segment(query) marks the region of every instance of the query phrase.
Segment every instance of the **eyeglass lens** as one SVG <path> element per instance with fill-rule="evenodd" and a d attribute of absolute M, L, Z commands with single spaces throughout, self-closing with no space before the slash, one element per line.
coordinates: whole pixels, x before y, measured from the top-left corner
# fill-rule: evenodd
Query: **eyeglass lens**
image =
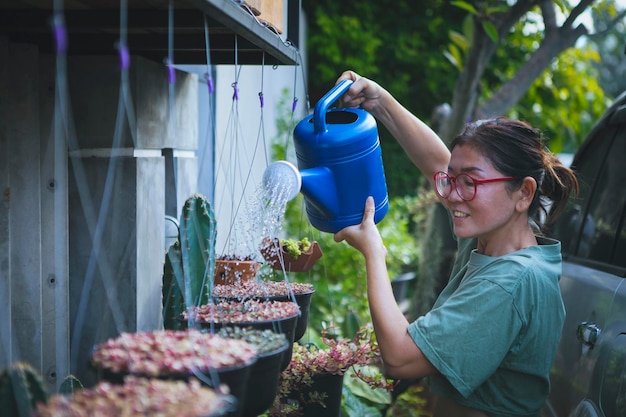
<path fill-rule="evenodd" d="M 465 174 L 461 174 L 454 178 L 452 178 L 448 175 L 444 173 L 439 173 L 436 177 L 435 183 L 437 191 L 442 198 L 446 198 L 450 195 L 452 188 L 452 181 L 458 194 L 462 199 L 467 201 L 473 199 L 476 189 L 474 180 L 469 176 Z"/>

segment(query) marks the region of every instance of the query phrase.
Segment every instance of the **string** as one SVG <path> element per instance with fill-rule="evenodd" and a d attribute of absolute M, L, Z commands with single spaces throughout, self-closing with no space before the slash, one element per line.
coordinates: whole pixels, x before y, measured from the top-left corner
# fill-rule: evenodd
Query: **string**
<path fill-rule="evenodd" d="M 63 0 L 55 0 L 53 15 L 53 29 L 56 46 L 56 63 L 55 100 L 53 120 L 54 179 L 60 184 L 67 184 L 67 154 L 69 130 L 66 124 L 67 118 L 65 117 L 67 100 L 66 65 L 67 37 L 63 13 Z M 54 264 L 55 286 L 55 309 L 58 317 L 62 317 L 58 312 L 69 311 L 67 295 L 69 291 L 69 278 L 67 257 L 65 252 L 66 244 L 64 240 L 67 234 L 65 213 L 61 208 L 65 206 L 68 193 L 66 187 L 56 187 L 54 194 Z M 69 330 L 65 325 L 59 325 L 55 324 L 55 360 L 58 388 L 66 375 L 70 373 L 70 360 L 69 353 L 66 347 Z M 5 353 L 11 350 L 5 348 Z M 12 332 L 14 326 L 10 326 Z"/>
<path fill-rule="evenodd" d="M 110 150 L 110 156 L 99 211 L 95 217 L 95 210 L 91 207 L 94 200 L 90 196 L 82 163 L 79 158 L 72 158 L 76 170 L 82 178 L 76 181 L 81 190 L 80 194 L 92 238 L 92 246 L 86 269 L 84 282 L 77 310 L 71 344 L 73 352 L 78 350 L 89 304 L 89 295 L 92 289 L 97 269 L 100 273 L 106 298 L 109 304 L 114 323 L 118 332 L 127 331 L 122 310 L 118 305 L 117 286 L 113 279 L 119 275 L 116 271 L 112 271 L 101 250 L 109 212 L 115 187 L 116 172 L 120 161 L 120 149 L 124 131 L 125 121 L 134 122 L 134 116 L 127 119 L 128 111 L 126 104 L 129 100 L 128 85 L 128 72 L 129 62 L 126 47 L 126 35 L 127 9 L 126 0 L 121 0 L 120 11 L 120 58 L 122 79 L 120 85 L 120 90 L 114 134 Z M 119 264 L 119 268 L 123 268 L 125 262 L 131 255 L 130 247 L 127 247 L 122 260 Z M 72 371 L 77 367 L 78 354 L 72 358 Z"/>
<path fill-rule="evenodd" d="M 210 52 L 209 31 L 208 20 L 206 15 L 204 15 L 204 30 L 205 40 L 206 62 L 207 71 L 206 74 L 206 80 L 209 94 L 213 94 L 214 90 L 214 84 L 212 76 L 212 70 Z"/>

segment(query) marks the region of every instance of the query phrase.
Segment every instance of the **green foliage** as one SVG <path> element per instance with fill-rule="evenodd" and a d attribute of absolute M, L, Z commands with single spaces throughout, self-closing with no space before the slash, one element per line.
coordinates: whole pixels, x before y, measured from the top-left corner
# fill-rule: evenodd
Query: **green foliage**
<path fill-rule="evenodd" d="M 40 375 L 30 364 L 22 362 L 18 362 L 5 369 L 0 375 L 0 409 L 5 416 L 18 417 L 30 417 L 36 408 L 36 403 L 46 403 L 48 396 Z"/>
<path fill-rule="evenodd" d="M 386 415 L 388 417 L 431 417 L 432 413 L 428 409 L 428 402 L 426 398 L 424 398 L 424 387 L 419 385 L 415 385 L 409 387 L 406 391 L 400 394 L 392 406 L 388 411 Z"/>
<path fill-rule="evenodd" d="M 598 82 L 597 70 L 588 63 L 599 61 L 599 55 L 589 47 L 582 48 L 571 48 L 564 52 L 559 57 L 533 84 L 527 94 L 510 114 L 511 117 L 521 118 L 536 126 L 541 126 L 545 136 L 549 139 L 549 147 L 554 153 L 569 152 L 574 152 L 608 105 L 609 101 Z"/>
<path fill-rule="evenodd" d="M 385 389 L 379 388 L 373 388 L 360 378 L 344 378 L 344 388 L 342 394 L 342 415 L 349 416 L 363 416 L 380 417 L 382 413 L 392 402 L 391 393 Z M 366 374 L 370 373 L 374 374 L 381 371 L 378 367 L 370 366 L 366 367 L 358 367 L 359 372 Z"/>
<path fill-rule="evenodd" d="M 597 30 L 607 31 L 600 37 L 594 36 L 589 39 L 589 45 L 597 51 L 602 61 L 593 63 L 593 65 L 598 71 L 598 81 L 607 95 L 613 99 L 626 90 L 626 59 L 624 59 L 624 33 L 626 33 L 626 11 L 617 9 L 615 0 L 601 2 L 595 3 L 592 7 L 593 12 L 592 14 L 594 26 Z"/>
<path fill-rule="evenodd" d="M 179 329 L 182 324 L 177 319 L 187 306 L 200 305 L 208 303 L 215 265 L 216 222 L 214 213 L 211 205 L 204 195 L 194 194 L 187 199 L 183 207 L 180 218 L 178 240 L 172 244 L 166 253 L 163 274 L 163 310 L 164 328 L 169 329 Z"/>
<path fill-rule="evenodd" d="M 380 417 L 385 406 L 391 402 L 390 396 L 387 392 L 386 404 L 377 403 L 375 399 L 377 396 L 376 392 L 382 390 L 373 390 L 368 387 L 359 395 L 356 394 L 356 390 L 354 386 L 350 386 L 349 384 L 356 384 L 358 380 L 352 378 L 344 379 L 344 385 L 342 393 L 341 416 L 348 416 L 371 417 Z M 353 382 L 349 380 L 354 380 Z"/>
<path fill-rule="evenodd" d="M 542 18 L 538 8 L 523 16 L 505 36 L 497 33 L 499 13 L 510 7 L 499 1 L 431 1 L 416 7 L 414 3 L 383 0 L 376 2 L 338 2 L 331 0 L 304 0 L 303 5 L 310 17 L 308 40 L 310 97 L 313 103 L 332 86 L 340 72 L 350 69 L 375 80 L 387 89 L 411 111 L 424 120 L 428 120 L 434 106 L 451 101 L 455 82 L 463 68 L 475 30 L 483 30 L 499 45 L 482 78 L 480 100 L 487 98 L 505 82 L 510 79 L 538 48 L 544 35 Z M 551 140 L 550 147 L 555 152 L 570 151 L 576 148 L 606 103 L 605 93 L 598 86 L 604 87 L 611 98 L 624 89 L 623 44 L 624 18 L 607 35 L 609 42 L 600 44 L 601 38 L 591 38 L 595 48 L 601 51 L 603 60 L 614 60 L 611 69 L 603 69 L 586 46 L 566 51 L 539 78 L 519 104 L 506 115 L 527 120 L 542 129 Z M 390 197 L 414 193 L 420 186 L 422 179 L 400 147 L 385 129 L 381 127 L 380 134 Z M 620 13 L 613 0 L 594 2 L 592 8 L 596 30 L 604 30 Z M 567 1 L 555 0 L 554 5 L 565 15 L 573 7 Z"/>

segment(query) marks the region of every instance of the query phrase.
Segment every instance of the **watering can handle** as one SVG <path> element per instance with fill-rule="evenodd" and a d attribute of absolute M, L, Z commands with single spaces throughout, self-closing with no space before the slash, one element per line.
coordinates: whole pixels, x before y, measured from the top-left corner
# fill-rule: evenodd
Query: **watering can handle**
<path fill-rule="evenodd" d="M 313 119 L 314 121 L 314 130 L 316 134 L 324 133 L 327 131 L 326 124 L 326 113 L 329 107 L 343 95 L 349 89 L 353 82 L 352 80 L 343 80 L 337 84 L 319 100 L 315 107 Z"/>

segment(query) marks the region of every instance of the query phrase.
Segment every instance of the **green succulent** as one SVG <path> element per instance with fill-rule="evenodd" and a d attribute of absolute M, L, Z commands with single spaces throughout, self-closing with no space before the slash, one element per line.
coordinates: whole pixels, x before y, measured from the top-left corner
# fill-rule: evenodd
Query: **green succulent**
<path fill-rule="evenodd" d="M 303 253 L 309 251 L 312 245 L 308 238 L 305 237 L 300 240 L 292 239 L 281 239 L 281 244 L 286 252 L 290 254 L 296 259 Z"/>

